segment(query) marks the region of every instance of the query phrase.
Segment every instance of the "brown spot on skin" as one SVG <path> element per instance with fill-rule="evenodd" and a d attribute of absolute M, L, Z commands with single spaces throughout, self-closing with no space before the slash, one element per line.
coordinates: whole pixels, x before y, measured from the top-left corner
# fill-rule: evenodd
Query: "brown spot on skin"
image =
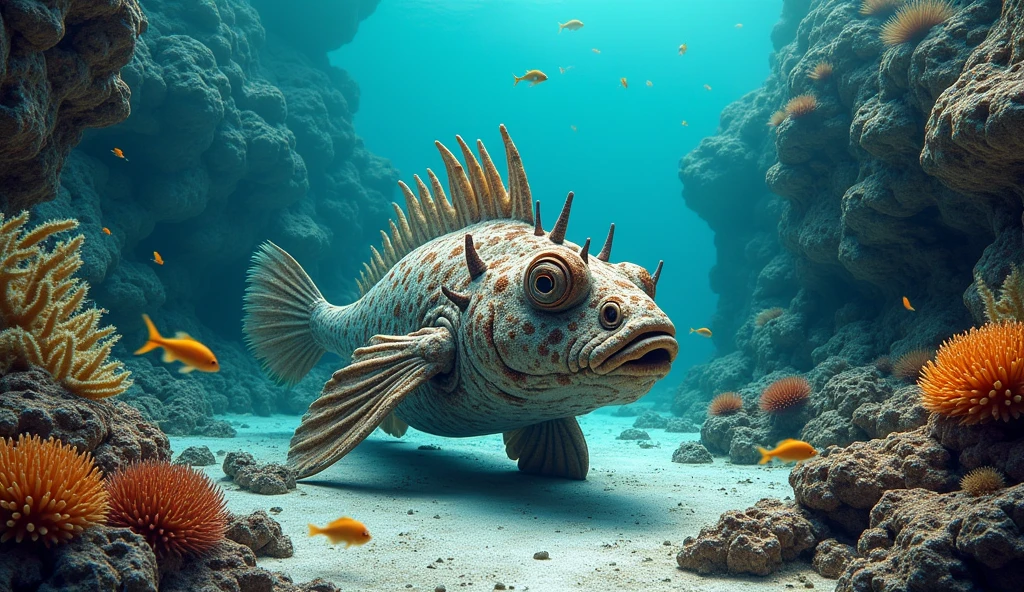
<path fill-rule="evenodd" d="M 461 245 L 456 247 L 451 251 L 450 256 L 452 257 L 456 257 L 462 255 L 464 252 L 464 246 Z"/>
<path fill-rule="evenodd" d="M 630 290 L 635 289 L 636 286 L 634 284 L 621 280 L 616 280 L 615 285 L 626 290 Z"/>
<path fill-rule="evenodd" d="M 566 328 L 570 331 L 576 331 L 578 327 L 577 323 L 575 322 L 570 322 Z"/>
<path fill-rule="evenodd" d="M 442 267 L 442 262 L 438 262 L 432 267 L 432 271 L 435 275 L 439 273 Z"/>
<path fill-rule="evenodd" d="M 647 310 L 651 311 L 655 310 L 656 306 L 653 302 L 648 301 L 645 305 L 647 309 Z"/>
<path fill-rule="evenodd" d="M 500 293 L 504 291 L 508 287 L 509 283 L 507 276 L 503 275 L 495 281 L 494 289 L 496 293 Z"/>
<path fill-rule="evenodd" d="M 422 282 L 422 281 L 424 277 L 425 273 L 421 271 L 418 275 L 417 278 L 417 282 Z"/>
<path fill-rule="evenodd" d="M 639 304 L 640 300 L 640 298 L 639 297 L 635 295 L 631 295 L 630 298 L 631 303 L 635 304 Z"/>
<path fill-rule="evenodd" d="M 394 314 L 394 317 L 399 318 L 401 317 L 402 309 L 401 304 L 397 303 L 395 306 L 393 314 Z"/>
<path fill-rule="evenodd" d="M 554 329 L 548 336 L 546 342 L 553 345 L 559 343 L 564 339 L 564 335 L 562 331 L 558 329 Z"/>
<path fill-rule="evenodd" d="M 559 353 L 555 352 L 551 354 L 551 362 L 554 364 L 558 364 L 560 358 Z"/>
<path fill-rule="evenodd" d="M 538 348 L 538 353 L 542 356 L 546 356 L 551 352 L 545 344 L 541 344 Z"/>
<path fill-rule="evenodd" d="M 571 385 L 572 381 L 570 377 L 566 375 L 559 374 L 555 380 L 561 385 L 566 386 Z"/>
<path fill-rule="evenodd" d="M 509 331 L 508 334 L 509 339 L 511 340 L 515 340 L 517 335 L 515 331 Z"/>
<path fill-rule="evenodd" d="M 437 255 L 435 251 L 430 251 L 424 256 L 422 260 L 424 264 L 428 264 L 432 262 L 436 259 Z"/>
<path fill-rule="evenodd" d="M 531 335 L 535 332 L 535 328 L 533 324 L 528 321 L 523 324 L 523 330 L 527 335 Z"/>

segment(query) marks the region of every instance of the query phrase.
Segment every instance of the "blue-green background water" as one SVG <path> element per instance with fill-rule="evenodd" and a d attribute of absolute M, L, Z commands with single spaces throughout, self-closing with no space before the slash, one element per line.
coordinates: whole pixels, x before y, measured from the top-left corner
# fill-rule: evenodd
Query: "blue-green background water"
<path fill-rule="evenodd" d="M 708 285 L 708 272 L 715 262 L 714 237 L 704 222 L 683 205 L 677 161 L 717 128 L 719 114 L 726 105 L 760 85 L 768 73 L 771 29 L 780 13 L 782 0 L 640 0 L 633 2 L 599 0 L 385 0 L 362 25 L 354 41 L 329 56 L 333 63 L 347 70 L 360 85 L 361 101 L 354 125 L 371 151 L 391 159 L 407 183 L 427 168 L 444 171 L 433 143 L 437 138 L 455 150 L 456 133 L 470 141 L 481 138 L 502 170 L 503 157 L 497 125 L 506 124 L 524 159 L 534 198 L 542 200 L 543 218 L 550 229 L 568 190 L 576 193 L 568 236 L 579 244 L 589 235 L 599 250 L 611 221 L 617 223 L 613 261 L 628 260 L 654 270 L 660 258 L 666 260 L 656 300 L 680 329 L 680 354 L 667 384 L 680 380 L 691 365 L 706 360 L 714 349 L 710 340 L 687 334 L 688 328 L 709 325 L 716 300 Z M 513 87 L 513 73 L 521 75 L 530 69 L 541 69 L 550 79 L 532 88 L 525 82 Z M 558 23 L 573 19 L 584 21 L 582 30 L 558 32 Z M 689 45 L 684 57 L 677 54 L 681 43 Z M 620 86 L 622 76 L 628 79 L 629 89 Z M 560 75 L 559 66 L 573 68 Z"/>

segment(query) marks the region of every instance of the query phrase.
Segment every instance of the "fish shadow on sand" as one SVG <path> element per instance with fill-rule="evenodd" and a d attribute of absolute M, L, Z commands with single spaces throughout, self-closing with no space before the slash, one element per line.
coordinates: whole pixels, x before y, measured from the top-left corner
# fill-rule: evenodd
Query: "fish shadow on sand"
<path fill-rule="evenodd" d="M 604 470 L 592 470 L 587 481 L 557 479 L 525 474 L 518 471 L 515 463 L 501 455 L 501 462 L 487 450 L 418 450 L 398 441 L 368 440 L 341 462 L 318 476 L 300 481 L 302 485 L 328 488 L 355 493 L 390 497 L 401 495 L 418 498 L 457 500 L 462 505 L 479 505 L 481 510 L 493 511 L 493 507 L 503 507 L 511 511 L 569 520 L 591 520 L 627 529 L 643 529 L 665 520 L 664 500 L 655 502 L 649 492 L 632 489 L 621 493 L 607 490 L 626 475 L 607 476 Z"/>

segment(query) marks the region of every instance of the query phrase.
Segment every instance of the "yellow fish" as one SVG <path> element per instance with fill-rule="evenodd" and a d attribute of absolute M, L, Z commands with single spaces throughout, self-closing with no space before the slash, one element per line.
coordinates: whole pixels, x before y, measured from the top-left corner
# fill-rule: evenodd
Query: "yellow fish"
<path fill-rule="evenodd" d="M 712 332 L 709 328 L 704 327 L 697 329 L 691 327 L 689 333 L 695 333 L 704 337 L 708 337 L 708 338 L 712 337 Z"/>
<path fill-rule="evenodd" d="M 547 80 L 548 78 L 546 74 L 539 70 L 528 70 L 522 77 L 514 75 L 515 81 L 514 86 L 518 84 L 521 81 L 525 80 L 531 82 L 531 87 Z"/>
<path fill-rule="evenodd" d="M 652 81 L 648 80 L 646 82 L 646 86 L 648 87 L 652 87 L 653 85 Z"/>
<path fill-rule="evenodd" d="M 620 78 L 620 83 L 623 88 L 628 88 L 628 83 L 626 78 L 625 77 L 621 77 L 623 78 Z"/>
<path fill-rule="evenodd" d="M 915 311 L 915 309 L 911 304 L 909 300 L 905 295 L 902 299 L 902 301 L 904 308 L 910 311 Z"/>
<path fill-rule="evenodd" d="M 123 152 L 120 148 L 115 147 L 111 151 L 115 156 L 128 162 L 128 160 L 125 156 Z"/>
<path fill-rule="evenodd" d="M 686 43 L 680 45 L 678 49 L 678 53 L 681 57 L 683 55 L 687 52 L 688 48 Z"/>
<path fill-rule="evenodd" d="M 310 537 L 322 534 L 326 536 L 332 544 L 337 544 L 341 542 L 345 542 L 347 548 L 353 545 L 362 545 L 370 541 L 372 537 L 365 525 L 360 522 L 349 517 L 342 517 L 321 528 L 312 524 L 308 524 L 309 534 Z"/>
<path fill-rule="evenodd" d="M 564 23 L 559 23 L 559 34 L 564 28 L 573 31 L 578 30 L 584 26 L 583 22 L 577 19 L 572 19 Z"/>
<path fill-rule="evenodd" d="M 758 464 L 765 464 L 769 462 L 773 459 L 777 459 L 787 462 L 800 462 L 816 456 L 817 452 L 811 445 L 806 442 L 794 439 L 787 439 L 778 443 L 775 449 L 771 450 L 767 450 L 762 447 L 757 447 L 762 456 Z"/>
<path fill-rule="evenodd" d="M 601 52 L 600 50 L 596 48 L 592 48 L 592 50 L 591 51 L 596 54 L 600 54 Z"/>
<path fill-rule="evenodd" d="M 161 255 L 156 251 L 153 252 L 153 257 L 152 261 L 157 264 L 162 266 L 163 264 L 164 266 L 164 261 Z"/>
<path fill-rule="evenodd" d="M 681 125 L 684 127 L 688 127 L 688 122 L 687 120 L 683 120 L 682 122 L 681 120 Z"/>
<path fill-rule="evenodd" d="M 741 29 L 743 28 L 743 24 L 741 23 L 737 23 L 734 28 Z"/>
<path fill-rule="evenodd" d="M 175 338 L 165 338 L 161 336 L 148 315 L 142 314 L 143 319 L 147 326 L 149 334 L 148 340 L 143 347 L 133 353 L 140 356 L 161 346 L 164 350 L 162 361 L 166 363 L 181 361 L 184 365 L 179 369 L 179 373 L 187 374 L 195 370 L 206 372 L 219 372 L 218 362 L 212 351 L 204 345 L 183 332 L 176 333 Z"/>
<path fill-rule="evenodd" d="M 710 85 L 706 84 L 704 84 L 703 87 L 705 90 L 710 91 L 712 90 L 712 87 Z"/>
<path fill-rule="evenodd" d="M 103 227 L 102 230 L 103 233 L 107 235 L 111 235 L 112 234 L 109 228 L 105 227 Z"/>

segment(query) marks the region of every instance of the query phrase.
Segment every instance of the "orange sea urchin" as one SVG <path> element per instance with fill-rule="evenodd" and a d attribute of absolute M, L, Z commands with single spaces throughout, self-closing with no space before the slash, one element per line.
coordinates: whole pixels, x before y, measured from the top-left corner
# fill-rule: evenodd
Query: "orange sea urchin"
<path fill-rule="evenodd" d="M 798 408 L 806 403 L 811 392 L 811 387 L 808 381 L 800 376 L 788 376 L 775 381 L 764 390 L 760 398 L 760 408 L 764 411 L 770 413 L 779 413 L 788 411 Z"/>
<path fill-rule="evenodd" d="M 787 115 L 785 110 L 780 109 L 774 112 L 770 117 L 767 124 L 768 126 L 775 127 L 779 126 L 786 119 Z"/>
<path fill-rule="evenodd" d="M 826 61 L 822 61 L 817 63 L 808 75 L 809 78 L 816 81 L 822 81 L 832 76 L 833 72 L 833 68 L 832 64 Z"/>
<path fill-rule="evenodd" d="M 170 555 L 197 555 L 209 550 L 223 539 L 227 524 L 227 510 L 222 491 L 203 473 L 184 465 L 172 465 L 165 462 L 148 461 L 134 464 L 115 474 L 108 482 L 111 511 L 108 521 L 111 526 L 126 527 L 143 536 L 160 558 Z"/>
<path fill-rule="evenodd" d="M 79 454 L 76 447 L 66 445 L 52 438 L 43 441 L 36 435 L 21 434 L 16 443 L 12 439 L 0 438 L 0 543 L 13 539 L 20 544 L 23 540 L 41 541 L 48 547 L 70 540 L 89 526 L 102 524 L 107 512 L 107 494 L 103 487 L 101 475 L 90 454 Z"/>
<path fill-rule="evenodd" d="M 804 94 L 793 98 L 785 105 L 785 112 L 789 117 L 794 118 L 804 117 L 812 113 L 817 109 L 818 105 L 816 97 L 812 94 Z"/>
<path fill-rule="evenodd" d="M 929 361 L 923 369 L 918 384 L 922 390 L 922 405 L 928 411 L 959 419 L 963 424 L 975 424 L 998 420 L 1017 419 L 1024 411 L 1024 323 L 1011 321 L 987 325 L 954 336 L 941 345 L 934 361 Z"/>
<path fill-rule="evenodd" d="M 731 414 L 743 409 L 743 400 L 739 395 L 733 392 L 726 392 L 718 395 L 713 398 L 709 404 L 708 409 L 709 415 L 716 416 L 722 416 Z"/>
<path fill-rule="evenodd" d="M 915 0 L 900 8 L 896 14 L 886 21 L 881 30 L 881 39 L 884 44 L 892 46 L 919 40 L 928 34 L 932 27 L 941 24 L 950 18 L 954 13 L 952 6 L 945 0 Z"/>
<path fill-rule="evenodd" d="M 770 321 L 780 317 L 784 314 L 785 310 L 780 307 L 774 307 L 763 310 L 756 315 L 754 323 L 758 327 L 762 327 Z"/>

